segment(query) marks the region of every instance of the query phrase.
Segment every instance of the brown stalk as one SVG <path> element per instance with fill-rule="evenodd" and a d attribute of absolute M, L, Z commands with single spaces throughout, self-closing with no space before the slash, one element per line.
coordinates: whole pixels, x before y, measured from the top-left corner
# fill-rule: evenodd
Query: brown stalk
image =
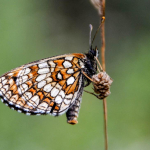
<path fill-rule="evenodd" d="M 102 67 L 104 72 L 106 70 L 105 61 L 105 22 L 104 24 L 105 16 L 105 0 L 91 0 L 91 2 L 98 11 L 98 13 L 100 17 L 100 21 L 101 25 L 100 24 L 101 34 L 101 43 L 102 41 L 101 48 L 101 53 Z M 103 100 L 103 104 L 104 120 L 104 128 L 105 144 L 105 150 L 108 150 L 108 143 L 107 128 L 107 105 L 106 98 L 104 98 Z M 95 38 L 95 37 L 93 38 L 94 40 Z M 94 35 L 96 36 L 96 34 Z"/>
<path fill-rule="evenodd" d="M 103 23 L 101 27 L 101 40 L 102 44 L 101 49 L 101 53 L 102 67 L 104 71 L 106 70 L 105 61 L 105 23 Z M 105 144 L 105 150 L 108 150 L 108 142 L 107 127 L 107 102 L 105 97 L 103 100 L 103 104 L 104 120 L 104 128 Z M 105 17 L 105 0 L 100 0 L 100 9 L 99 7 L 100 11 L 99 11 L 100 13 L 100 21 L 102 17 Z"/>

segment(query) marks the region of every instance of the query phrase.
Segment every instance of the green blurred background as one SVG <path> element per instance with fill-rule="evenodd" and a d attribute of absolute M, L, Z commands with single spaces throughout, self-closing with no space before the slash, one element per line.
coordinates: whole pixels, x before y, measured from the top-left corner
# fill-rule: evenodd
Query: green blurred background
<path fill-rule="evenodd" d="M 108 110 L 108 124 L 109 150 L 150 150 L 150 89 L 148 84 L 150 83 L 150 21 L 150 0 L 143 1 L 137 0 L 133 1 L 129 0 L 124 1 L 116 0 L 112 1 L 106 0 L 106 65 L 107 73 L 112 77 L 114 81 L 111 88 L 111 95 L 107 98 Z M 99 24 L 99 17 L 97 12 L 89 1 L 82 0 L 78 1 L 64 0 L 16 0 L 10 1 L 4 0 L 0 0 L 0 75 L 14 68 L 32 61 L 61 54 L 79 52 L 87 52 L 89 45 L 89 24 L 91 23 L 94 27 L 94 33 Z M 0 150 L 77 150 L 100 150 L 104 149 L 103 120 L 103 112 L 102 101 L 84 92 L 82 104 L 77 125 L 73 126 L 66 123 L 66 116 L 55 117 L 49 116 L 26 116 L 10 109 L 1 103 L 0 106 Z M 97 45 L 100 49 L 100 36 L 98 35 L 93 45 Z M 87 90 L 92 91 L 92 86 L 88 86 Z"/>

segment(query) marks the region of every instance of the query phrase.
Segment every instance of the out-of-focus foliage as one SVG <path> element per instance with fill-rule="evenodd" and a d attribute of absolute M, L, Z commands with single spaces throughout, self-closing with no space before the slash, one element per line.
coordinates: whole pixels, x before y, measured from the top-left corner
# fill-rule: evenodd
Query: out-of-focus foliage
<path fill-rule="evenodd" d="M 150 8 L 149 10 L 150 1 L 131 0 L 121 1 L 119 0 L 111 1 L 106 0 L 106 65 L 107 73 L 112 77 L 114 81 L 111 88 L 111 95 L 107 98 L 108 106 L 108 125 L 109 149 L 114 150 L 146 150 L 150 149 L 150 88 L 148 84 L 150 83 L 150 28 Z M 95 31 L 99 24 L 99 17 L 96 11 L 89 1 L 78 1 L 62 0 L 52 1 L 46 0 L 42 1 L 36 0 L 18 0 L 8 1 L 0 0 L 0 75 L 23 64 L 36 60 L 61 54 L 79 52 L 86 52 L 88 49 L 89 23 L 93 24 Z M 62 149 L 69 150 L 89 150 L 104 149 L 103 122 L 103 113 L 102 102 L 91 95 L 84 93 L 83 100 L 77 125 L 73 126 L 67 124 L 65 115 L 59 117 L 45 116 L 26 116 L 10 109 L 1 103 L 0 106 L 0 149 L 5 150 L 58 150 Z M 100 49 L 100 36 L 97 36 L 93 46 L 97 45 Z M 85 89 L 92 91 L 92 85 Z"/>

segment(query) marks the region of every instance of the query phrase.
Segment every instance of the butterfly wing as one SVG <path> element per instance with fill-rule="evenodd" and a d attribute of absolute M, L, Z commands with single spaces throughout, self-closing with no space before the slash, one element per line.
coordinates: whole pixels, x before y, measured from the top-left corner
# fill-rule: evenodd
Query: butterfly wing
<path fill-rule="evenodd" d="M 20 112 L 26 113 L 27 115 L 42 114 L 51 114 L 55 116 L 65 113 L 74 103 L 79 94 L 83 91 L 83 75 L 81 71 L 84 67 L 84 63 L 85 55 L 83 54 L 72 54 L 68 55 L 63 55 L 49 58 L 38 61 L 28 64 L 24 65 L 13 70 L 7 73 L 0 77 L 0 96 L 2 101 L 8 106 Z"/>

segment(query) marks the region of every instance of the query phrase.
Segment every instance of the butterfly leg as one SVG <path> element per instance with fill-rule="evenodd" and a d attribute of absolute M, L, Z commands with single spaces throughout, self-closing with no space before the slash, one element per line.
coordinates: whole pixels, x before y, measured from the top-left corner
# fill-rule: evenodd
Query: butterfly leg
<path fill-rule="evenodd" d="M 82 72 L 86 78 L 88 78 L 90 81 L 96 83 L 92 80 L 94 79 L 91 79 L 83 70 Z"/>
<path fill-rule="evenodd" d="M 97 95 L 91 92 L 84 90 L 86 92 L 93 95 L 99 99 L 103 99 L 99 96 L 101 95 Z"/>

